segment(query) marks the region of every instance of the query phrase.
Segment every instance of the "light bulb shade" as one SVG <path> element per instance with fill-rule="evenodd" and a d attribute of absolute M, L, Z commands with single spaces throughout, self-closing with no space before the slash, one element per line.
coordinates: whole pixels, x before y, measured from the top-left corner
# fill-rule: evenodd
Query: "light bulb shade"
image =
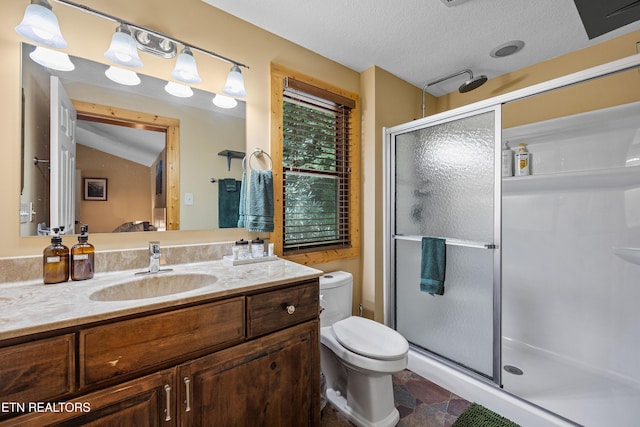
<path fill-rule="evenodd" d="M 244 84 L 244 80 L 239 67 L 234 64 L 229 73 L 226 81 L 225 85 L 222 90 L 223 93 L 230 96 L 235 97 L 243 98 L 247 96 Z"/>
<path fill-rule="evenodd" d="M 196 62 L 191 51 L 188 47 L 185 47 L 178 56 L 175 67 L 171 74 L 173 78 L 179 81 L 190 84 L 197 84 L 201 82 L 201 79 L 198 73 Z"/>
<path fill-rule="evenodd" d="M 47 68 L 62 71 L 71 71 L 76 68 L 66 53 L 38 46 L 29 55 L 33 61 Z"/>
<path fill-rule="evenodd" d="M 188 86 L 173 82 L 169 81 L 165 86 L 165 91 L 170 94 L 177 97 L 186 98 L 193 96 L 193 90 Z"/>
<path fill-rule="evenodd" d="M 67 42 L 62 36 L 57 18 L 51 9 L 39 4 L 31 4 L 27 6 L 22 22 L 15 28 L 17 33 L 35 43 L 54 48 L 63 48 L 67 47 Z"/>
<path fill-rule="evenodd" d="M 216 94 L 211 102 L 218 107 L 228 109 L 233 108 L 238 105 L 237 104 L 237 100 L 231 97 L 226 96 L 224 95 Z"/>
<path fill-rule="evenodd" d="M 128 70 L 113 66 L 110 66 L 105 72 L 105 74 L 110 80 L 123 85 L 130 86 L 135 86 L 141 83 L 141 80 L 138 75 L 134 71 Z"/>
<path fill-rule="evenodd" d="M 107 59 L 114 63 L 124 66 L 134 68 L 139 68 L 143 65 L 138 53 L 135 41 L 134 41 L 128 28 L 124 25 L 120 25 L 114 34 L 109 48 L 104 55 Z"/>

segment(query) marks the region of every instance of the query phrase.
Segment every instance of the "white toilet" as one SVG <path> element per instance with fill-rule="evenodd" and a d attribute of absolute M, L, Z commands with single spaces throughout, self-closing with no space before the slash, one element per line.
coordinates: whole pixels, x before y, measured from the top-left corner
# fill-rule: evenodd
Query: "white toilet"
<path fill-rule="evenodd" d="M 353 279 L 351 274 L 341 271 L 326 274 L 320 278 L 320 304 L 323 308 L 321 315 L 321 368 L 326 380 L 326 396 L 329 402 L 357 426 L 366 427 L 381 427 L 394 426 L 399 420 L 399 414 L 394 404 L 392 374 L 403 370 L 407 367 L 409 345 L 405 338 L 389 327 L 368 319 L 351 315 Z"/>

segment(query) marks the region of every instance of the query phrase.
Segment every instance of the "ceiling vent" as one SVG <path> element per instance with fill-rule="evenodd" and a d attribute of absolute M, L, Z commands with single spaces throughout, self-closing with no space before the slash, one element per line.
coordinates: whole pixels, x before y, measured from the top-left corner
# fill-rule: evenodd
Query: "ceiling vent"
<path fill-rule="evenodd" d="M 445 5 L 449 7 L 456 6 L 465 2 L 469 0 L 441 0 Z"/>
<path fill-rule="evenodd" d="M 589 38 L 592 39 L 599 36 L 636 21 L 640 20 L 640 0 L 609 0 L 605 1 L 597 0 L 574 0 L 574 2 Z"/>

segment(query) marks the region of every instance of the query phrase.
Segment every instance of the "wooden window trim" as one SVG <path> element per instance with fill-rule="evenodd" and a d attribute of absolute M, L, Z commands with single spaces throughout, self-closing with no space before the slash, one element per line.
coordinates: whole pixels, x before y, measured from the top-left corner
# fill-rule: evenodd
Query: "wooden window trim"
<path fill-rule="evenodd" d="M 283 239 L 282 235 L 283 219 L 283 178 L 282 174 L 283 146 L 283 101 L 284 79 L 289 76 L 297 80 L 335 93 L 352 100 L 355 104 L 351 111 L 353 119 L 351 126 L 351 147 L 352 153 L 351 170 L 349 178 L 350 188 L 349 203 L 350 207 L 349 218 L 350 227 L 349 236 L 351 244 L 350 248 L 324 249 L 288 255 L 283 257 L 288 260 L 307 265 L 318 264 L 338 260 L 358 257 L 360 253 L 359 249 L 360 239 L 359 233 L 360 228 L 360 115 L 358 95 L 347 91 L 277 64 L 271 63 L 271 145 L 270 150 L 273 161 L 274 187 L 274 230 L 269 239 L 274 243 L 276 254 L 283 255 Z"/>

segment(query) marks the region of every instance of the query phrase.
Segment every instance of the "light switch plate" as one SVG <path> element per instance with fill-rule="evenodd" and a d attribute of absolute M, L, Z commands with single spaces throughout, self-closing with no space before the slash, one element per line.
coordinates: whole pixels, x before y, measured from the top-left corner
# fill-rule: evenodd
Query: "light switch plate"
<path fill-rule="evenodd" d="M 194 200 L 193 193 L 185 193 L 184 200 L 185 205 L 192 205 L 194 204 Z"/>

